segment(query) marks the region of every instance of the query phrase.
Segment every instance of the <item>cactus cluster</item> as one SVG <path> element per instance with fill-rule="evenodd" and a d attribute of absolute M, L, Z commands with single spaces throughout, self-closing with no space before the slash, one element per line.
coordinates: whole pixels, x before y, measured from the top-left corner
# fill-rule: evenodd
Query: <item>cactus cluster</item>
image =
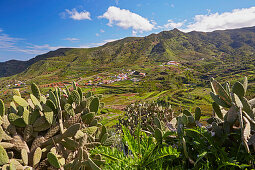
<path fill-rule="evenodd" d="M 157 129 L 157 125 L 153 122 L 155 122 L 155 119 L 160 120 L 162 125 L 171 120 L 172 120 L 173 116 L 173 112 L 171 108 L 171 106 L 165 107 L 162 106 L 155 102 L 150 102 L 152 103 L 145 102 L 147 103 L 138 103 L 132 104 L 126 107 L 125 110 L 125 117 L 119 119 L 119 123 L 127 127 L 129 127 L 129 130 L 131 130 L 131 134 L 137 126 L 139 121 L 139 115 L 140 113 L 141 122 L 141 126 L 144 130 L 153 129 Z"/>
<path fill-rule="evenodd" d="M 28 99 L 21 98 L 19 91 L 15 90 L 13 100 L 10 104 L 9 108 L 5 110 L 4 102 L 0 99 L 0 115 L 1 119 L 0 124 L 0 165 L 2 169 L 10 169 L 14 168 L 19 169 L 48 169 L 55 169 L 59 168 L 72 169 L 79 169 L 83 167 L 90 169 L 99 169 L 100 165 L 104 163 L 100 155 L 91 158 L 88 151 L 92 148 L 99 145 L 111 145 L 112 139 L 107 132 L 106 128 L 99 123 L 100 116 L 97 115 L 98 111 L 102 105 L 99 100 L 102 96 L 95 95 L 91 92 L 84 95 L 81 89 L 74 83 L 72 89 L 66 88 L 62 90 L 57 87 L 54 91 L 50 90 L 47 98 L 42 94 L 37 86 L 34 82 L 31 86 L 32 92 Z"/>
<path fill-rule="evenodd" d="M 170 130 L 168 127 L 169 122 L 174 118 L 173 115 L 174 113 L 170 105 L 164 106 L 163 106 L 157 102 L 146 102 L 148 103 L 143 103 L 137 104 L 139 103 L 132 104 L 126 107 L 125 117 L 121 119 L 119 119 L 119 123 L 124 126 L 129 128 L 129 131 L 134 135 L 139 124 L 141 128 L 141 129 L 146 132 L 151 134 L 156 140 L 158 144 L 162 144 L 164 142 L 162 141 L 169 143 L 170 140 L 171 142 Z"/>
<path fill-rule="evenodd" d="M 173 139 L 177 138 L 174 136 L 172 136 L 173 132 L 176 132 L 180 134 L 182 133 L 184 127 L 191 128 L 193 128 L 197 126 L 201 126 L 200 122 L 199 122 L 201 115 L 201 110 L 198 106 L 195 110 L 195 114 L 193 116 L 189 111 L 185 109 L 182 114 L 181 114 L 177 117 L 173 117 L 170 121 L 166 122 L 162 121 L 161 122 L 159 118 L 155 117 L 153 123 L 154 127 L 148 125 L 148 129 L 147 130 L 152 133 L 158 143 L 162 143 L 163 141 L 169 144 L 173 142 Z"/>
<path fill-rule="evenodd" d="M 255 132 L 254 134 L 255 126 L 255 98 L 248 101 L 245 95 L 247 90 L 248 82 L 247 77 L 245 77 L 243 83 L 236 81 L 231 88 L 229 83 L 227 82 L 223 85 L 222 85 L 212 78 L 211 83 L 212 92 L 210 94 L 214 101 L 212 105 L 214 113 L 214 116 L 206 121 L 210 124 L 208 128 L 216 138 L 221 138 L 224 136 L 228 136 L 234 132 L 240 132 L 242 142 L 247 152 L 250 152 L 250 148 L 249 145 L 255 146 Z"/>

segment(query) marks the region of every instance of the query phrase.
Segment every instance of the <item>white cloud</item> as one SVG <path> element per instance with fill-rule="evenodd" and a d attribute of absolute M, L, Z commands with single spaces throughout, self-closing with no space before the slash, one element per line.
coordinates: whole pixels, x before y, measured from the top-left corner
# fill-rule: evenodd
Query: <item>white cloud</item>
<path fill-rule="evenodd" d="M 67 38 L 63 39 L 65 40 L 73 42 L 78 41 L 80 40 L 77 38 Z"/>
<path fill-rule="evenodd" d="M 106 32 L 102 29 L 100 29 L 100 32 L 102 33 Z"/>
<path fill-rule="evenodd" d="M 108 39 L 104 40 L 101 42 L 97 43 L 93 43 L 89 44 L 92 45 L 89 47 L 94 47 L 101 46 L 109 42 L 112 42 L 117 40 L 119 39 Z"/>
<path fill-rule="evenodd" d="M 100 36 L 100 34 L 98 33 L 96 33 L 96 36 Z"/>
<path fill-rule="evenodd" d="M 66 13 L 69 14 L 69 17 L 75 20 L 91 20 L 90 13 L 88 11 L 84 11 L 78 12 L 74 7 L 72 10 L 66 9 Z"/>
<path fill-rule="evenodd" d="M 188 32 L 191 31 L 201 31 L 208 32 L 216 30 L 232 29 L 246 27 L 255 26 L 255 7 L 253 7 L 249 8 L 235 9 L 230 12 L 218 13 L 209 14 L 205 15 L 196 15 L 194 18 L 194 22 L 186 26 L 182 31 Z"/>
<path fill-rule="evenodd" d="M 173 22 L 172 20 L 168 20 L 168 23 L 164 25 L 164 28 L 168 29 L 179 28 L 183 26 L 186 21 L 187 20 L 185 20 L 181 22 Z"/>
<path fill-rule="evenodd" d="M 12 51 L 19 52 L 27 54 L 37 55 L 47 53 L 47 52 L 61 48 L 88 48 L 100 46 L 113 41 L 118 40 L 116 39 L 111 39 L 103 40 L 102 42 L 85 44 L 86 45 L 70 46 L 52 46 L 48 44 L 38 45 L 30 43 L 24 42 L 24 39 L 20 38 L 15 38 L 1 32 L 3 32 L 4 31 L 0 29 L 0 50 L 7 51 Z M 66 40 L 80 40 L 77 38 L 66 38 Z M 25 43 L 25 47 L 24 45 Z"/>
<path fill-rule="evenodd" d="M 132 34 L 133 36 L 137 36 L 137 31 L 133 30 L 132 29 Z"/>
<path fill-rule="evenodd" d="M 21 51 L 26 53 L 33 54 L 40 54 L 48 52 L 54 50 L 61 48 L 67 48 L 63 46 L 50 46 L 49 44 L 39 45 L 30 44 L 23 49 Z"/>
<path fill-rule="evenodd" d="M 155 26 L 147 19 L 137 14 L 125 9 L 121 9 L 117 7 L 113 6 L 110 6 L 106 12 L 101 16 L 97 17 L 100 18 L 105 18 L 109 20 L 109 21 L 108 25 L 111 26 L 116 25 L 120 27 L 125 29 L 132 28 L 134 31 L 142 33 L 144 31 L 151 31 Z"/>
<path fill-rule="evenodd" d="M 47 44 L 39 46 L 39 45 L 30 44 L 23 41 L 25 40 L 21 38 L 18 38 L 12 37 L 7 34 L 1 33 L 4 31 L 0 29 L 0 50 L 7 51 L 13 51 L 20 52 L 28 54 L 41 54 L 49 51 L 50 50 L 55 50 L 62 47 L 57 47 L 51 46 Z M 23 44 L 27 44 L 27 46 L 22 46 L 19 44 L 25 45 Z"/>
<path fill-rule="evenodd" d="M 4 30 L 0 29 L 0 49 L 7 50 L 11 50 L 12 48 L 12 50 L 16 48 L 16 46 L 15 46 L 18 41 L 22 40 L 24 39 L 19 38 L 15 38 L 10 36 L 7 34 L 2 33 L 3 31 Z"/>

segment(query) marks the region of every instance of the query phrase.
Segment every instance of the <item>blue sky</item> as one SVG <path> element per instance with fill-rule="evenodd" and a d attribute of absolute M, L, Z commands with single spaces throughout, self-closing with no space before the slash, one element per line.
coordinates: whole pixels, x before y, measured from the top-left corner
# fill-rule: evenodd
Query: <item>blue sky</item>
<path fill-rule="evenodd" d="M 144 36 L 166 30 L 177 28 L 185 32 L 194 30 L 199 31 L 208 31 L 255 26 L 255 0 L 157 0 L 0 0 L 0 62 L 12 59 L 27 60 L 36 56 L 61 47 L 79 47 L 85 48 L 98 46 L 111 41 L 130 36 Z"/>

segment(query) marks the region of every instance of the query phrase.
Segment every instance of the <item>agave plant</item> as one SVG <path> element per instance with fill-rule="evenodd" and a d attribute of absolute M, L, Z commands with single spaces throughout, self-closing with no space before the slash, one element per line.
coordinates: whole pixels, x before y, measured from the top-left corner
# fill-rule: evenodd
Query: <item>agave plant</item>
<path fill-rule="evenodd" d="M 170 146 L 164 145 L 159 144 L 153 136 L 146 134 L 146 132 L 142 131 L 134 136 L 130 132 L 127 127 L 123 126 L 122 128 L 123 132 L 122 142 L 124 147 L 120 148 L 111 148 L 103 146 L 99 146 L 92 151 L 92 154 L 100 154 L 106 159 L 106 163 L 105 168 L 110 169 L 157 169 L 159 168 L 164 169 L 172 167 L 174 164 L 174 160 L 179 157 L 179 152 L 174 148 Z M 168 162 L 168 164 L 162 164 L 163 161 Z M 139 126 L 136 131 L 139 132 Z"/>
<path fill-rule="evenodd" d="M 67 87 L 63 90 L 57 87 L 54 91 L 50 90 L 47 98 L 42 94 L 36 84 L 32 83 L 31 88 L 32 92 L 27 100 L 22 97 L 18 90 L 13 91 L 13 100 L 10 104 L 10 106 L 6 111 L 3 101 L 0 99 L 0 114 L 1 118 L 0 135 L 0 166 L 4 169 L 15 167 L 16 169 L 33 168 L 37 169 L 54 168 L 77 169 L 84 167 L 94 169 L 100 169 L 99 166 L 105 162 L 98 157 L 92 159 L 89 155 L 89 150 L 94 147 L 105 143 L 109 145 L 113 139 L 109 138 L 106 128 L 97 121 L 101 118 L 97 114 L 101 106 L 100 101 L 101 95 L 97 96 L 90 92 L 84 96 L 81 89 L 74 82 L 71 90 Z"/>

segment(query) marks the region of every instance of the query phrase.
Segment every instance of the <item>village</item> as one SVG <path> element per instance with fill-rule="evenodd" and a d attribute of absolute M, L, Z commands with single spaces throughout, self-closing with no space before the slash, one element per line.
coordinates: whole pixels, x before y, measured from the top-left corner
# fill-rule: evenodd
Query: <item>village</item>
<path fill-rule="evenodd" d="M 146 76 L 146 73 L 142 73 L 142 72 L 127 70 L 129 71 L 125 73 L 121 73 L 117 75 L 109 76 L 105 77 L 101 76 L 95 76 L 93 80 L 90 80 L 83 85 L 87 86 L 97 86 L 109 84 L 126 80 L 130 80 L 134 82 L 139 82 L 141 79 L 142 78 Z"/>
<path fill-rule="evenodd" d="M 159 66 L 171 65 L 175 66 L 179 66 L 181 64 L 179 62 L 173 61 L 169 61 L 164 63 L 163 63 Z"/>
<path fill-rule="evenodd" d="M 80 86 L 84 87 L 89 86 L 95 86 L 108 85 L 113 83 L 122 81 L 129 80 L 133 82 L 138 82 L 146 76 L 146 73 L 141 72 L 134 70 L 125 70 L 127 71 L 122 70 L 122 73 L 121 73 L 114 75 L 107 75 L 109 76 L 103 75 L 96 75 L 89 78 L 90 79 L 86 78 L 79 77 L 76 81 L 79 85 Z M 64 82 L 56 82 L 47 84 L 39 85 L 41 88 L 50 87 L 64 87 L 64 85 L 67 85 L 72 83 L 67 81 L 66 81 Z M 26 83 L 18 80 L 13 80 L 7 86 L 7 88 L 11 89 L 12 88 L 21 88 L 26 86 Z M 162 63 L 158 66 L 180 66 L 180 63 L 176 61 L 170 61 Z"/>
<path fill-rule="evenodd" d="M 87 78 L 78 78 L 77 83 L 77 85 L 84 87 L 87 86 L 97 86 L 111 84 L 117 82 L 128 80 L 130 80 L 134 82 L 138 82 L 147 75 L 146 74 L 141 72 L 128 70 L 127 72 L 122 72 L 122 73 L 111 76 L 94 76 L 88 79 L 87 81 Z M 47 84 L 39 85 L 41 88 L 52 87 L 63 87 L 66 85 L 71 84 L 71 82 L 66 81 L 64 82 L 56 82 Z M 26 87 L 26 83 L 23 82 L 18 80 L 13 80 L 7 86 L 7 88 L 11 89 L 14 88 L 19 88 Z"/>

